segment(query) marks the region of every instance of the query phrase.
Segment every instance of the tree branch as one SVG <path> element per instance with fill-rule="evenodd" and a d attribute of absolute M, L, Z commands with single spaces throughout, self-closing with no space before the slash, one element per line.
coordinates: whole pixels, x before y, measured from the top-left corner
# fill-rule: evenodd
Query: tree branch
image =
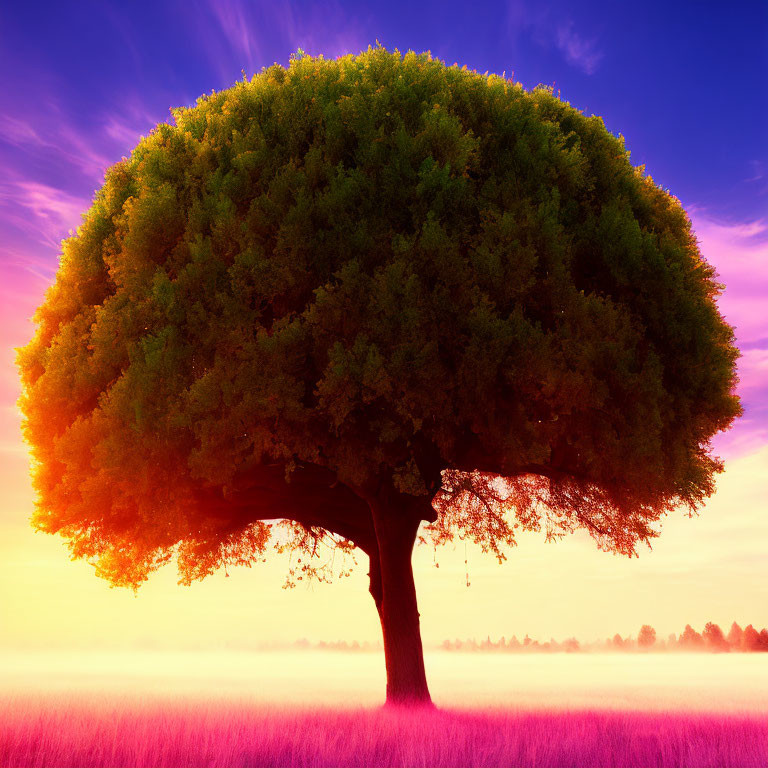
<path fill-rule="evenodd" d="M 224 490 L 218 488 L 200 489 L 195 495 L 196 501 L 206 513 L 216 516 L 239 518 L 244 522 L 290 519 L 306 527 L 319 527 L 346 538 L 369 554 L 376 546 L 375 533 L 369 507 L 365 501 L 337 479 L 335 473 L 317 465 L 299 463 L 286 479 L 286 463 L 261 464 L 248 472 L 237 476 L 231 486 Z"/>

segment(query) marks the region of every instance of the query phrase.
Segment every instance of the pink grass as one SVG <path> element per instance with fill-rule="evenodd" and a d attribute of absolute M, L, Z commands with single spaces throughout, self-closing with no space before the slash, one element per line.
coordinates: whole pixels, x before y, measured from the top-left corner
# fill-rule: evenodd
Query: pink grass
<path fill-rule="evenodd" d="M 456 767 L 509 766 L 545 768 L 549 766 L 588 768 L 611 766 L 662 768 L 673 766 L 763 768 L 768 765 L 768 717 L 751 716 L 588 711 L 441 710 L 433 712 L 399 712 L 380 709 L 290 709 L 220 701 L 178 702 L 89 696 L 85 698 L 15 696 L 0 700 L 0 766 L 75 768 L 145 766 L 174 768 L 272 766 L 303 768 L 312 766 L 369 767 L 393 766 Z"/>

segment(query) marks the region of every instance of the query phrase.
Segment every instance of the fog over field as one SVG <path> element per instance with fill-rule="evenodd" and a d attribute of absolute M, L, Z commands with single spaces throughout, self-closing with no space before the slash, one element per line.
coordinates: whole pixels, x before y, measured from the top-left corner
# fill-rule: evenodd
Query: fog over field
<path fill-rule="evenodd" d="M 755 714 L 768 712 L 768 656 L 761 654 L 571 654 L 567 653 L 508 655 L 431 651 L 426 653 L 426 664 L 435 703 L 444 707 L 518 708 L 672 710 Z M 214 698 L 293 706 L 374 706 L 384 702 L 384 665 L 380 652 L 348 653 L 309 650 L 263 652 L 211 651 L 163 652 L 107 651 L 83 652 L 5 652 L 0 659 L 0 696 L 27 694 L 78 696 L 93 693 L 120 696 Z"/>

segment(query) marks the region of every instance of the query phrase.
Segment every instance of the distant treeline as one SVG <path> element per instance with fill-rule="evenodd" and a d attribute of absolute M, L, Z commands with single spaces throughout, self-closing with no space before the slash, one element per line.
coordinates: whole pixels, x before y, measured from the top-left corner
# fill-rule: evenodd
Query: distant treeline
<path fill-rule="evenodd" d="M 291 647 L 296 649 L 350 652 L 359 652 L 378 651 L 383 649 L 383 645 L 380 641 L 374 642 L 362 641 L 364 642 L 352 641 L 322 641 L 312 642 L 303 638 L 292 643 Z"/>
<path fill-rule="evenodd" d="M 446 651 L 493 652 L 598 652 L 691 651 L 714 652 L 768 652 L 768 629 L 756 630 L 751 623 L 744 630 L 735 621 L 726 635 L 716 623 L 708 622 L 700 633 L 687 624 L 680 635 L 670 634 L 666 639 L 657 637 L 656 630 L 649 625 L 643 625 L 636 636 L 623 637 L 617 633 L 611 638 L 585 643 L 573 637 L 560 641 L 554 639 L 544 642 L 532 639 L 527 634 L 522 641 L 513 635 L 510 639 L 503 637 L 493 642 L 489 637 L 484 640 L 444 640 L 439 648 Z M 336 641 L 311 641 L 303 638 L 288 645 L 259 646 L 259 650 L 279 650 L 288 647 L 292 649 L 349 652 L 363 652 L 382 651 L 382 642 Z"/>
<path fill-rule="evenodd" d="M 700 634 L 688 624 L 680 635 L 671 634 L 665 639 L 658 638 L 655 629 L 649 625 L 642 625 L 637 637 L 616 635 L 603 641 L 583 643 L 572 637 L 559 642 L 554 639 L 542 643 L 527 636 L 521 641 L 514 636 L 510 639 L 502 637 L 497 642 L 488 638 L 484 641 L 468 640 L 444 641 L 441 646 L 442 650 L 453 651 L 535 652 L 620 651 L 693 651 L 716 652 L 768 652 L 768 629 L 756 630 L 751 623 L 743 630 L 735 621 L 726 635 L 719 625 L 709 621 Z"/>

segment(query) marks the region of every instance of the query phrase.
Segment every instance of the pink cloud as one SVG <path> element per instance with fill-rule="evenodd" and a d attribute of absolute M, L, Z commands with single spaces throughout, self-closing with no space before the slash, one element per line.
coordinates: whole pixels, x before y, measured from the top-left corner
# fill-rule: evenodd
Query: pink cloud
<path fill-rule="evenodd" d="M 37 242 L 58 249 L 61 238 L 80 224 L 82 220 L 81 215 L 89 206 L 88 200 L 55 187 L 40 182 L 12 178 L 0 184 L 0 208 L 4 222 L 24 232 Z"/>
<path fill-rule="evenodd" d="M 768 303 L 768 223 L 762 220 L 731 223 L 721 222 L 707 216 L 705 212 L 689 208 L 702 255 L 718 272 L 720 281 L 726 285 L 725 290 L 719 300 L 720 307 L 726 318 L 735 328 L 740 344 L 750 344 L 768 337 L 768 321 L 765 316 Z"/>
<path fill-rule="evenodd" d="M 100 178 L 110 162 L 108 156 L 97 148 L 98 137 L 86 136 L 71 124 L 55 102 L 49 101 L 46 105 L 46 114 L 38 119 L 36 126 L 27 121 L 8 116 L 0 116 L 0 134 L 5 142 L 35 155 L 49 158 L 53 156 L 87 176 Z M 56 119 L 51 120 L 51 112 Z"/>
<path fill-rule="evenodd" d="M 739 374 L 740 378 L 739 389 L 742 392 L 759 389 L 768 390 L 768 349 L 755 348 L 742 351 L 742 355 L 739 362 Z"/>
<path fill-rule="evenodd" d="M 39 219 L 50 222 L 56 227 L 60 229 L 68 224 L 74 225 L 80 219 L 79 215 L 84 209 L 82 200 L 63 191 L 38 182 L 25 181 L 16 183 L 17 192 L 16 201 L 30 210 Z"/>
<path fill-rule="evenodd" d="M 15 146 L 20 147 L 27 145 L 47 146 L 47 142 L 41 139 L 35 129 L 28 122 L 6 115 L 0 115 L 0 134 L 6 142 Z"/>
<path fill-rule="evenodd" d="M 765 419 L 750 419 L 743 416 L 731 430 L 717 434 L 712 442 L 714 455 L 729 461 L 739 457 L 749 455 L 765 448 L 768 443 L 768 427 L 765 423 Z"/>
<path fill-rule="evenodd" d="M 574 29 L 573 22 L 568 22 L 559 26 L 557 30 L 556 41 L 557 47 L 565 57 L 567 62 L 580 69 L 587 74 L 593 74 L 596 70 L 599 63 L 603 57 L 602 53 L 596 50 L 596 44 L 594 40 L 589 40 L 578 34 Z"/>
<path fill-rule="evenodd" d="M 737 364 L 739 376 L 738 392 L 741 398 L 745 413 L 729 432 L 718 436 L 715 442 L 715 450 L 726 458 L 750 453 L 768 444 L 768 311 L 768 223 L 763 220 L 736 222 L 724 222 L 708 215 L 706 211 L 690 206 L 689 210 L 702 255 L 716 269 L 725 289 L 717 302 L 727 321 L 733 325 L 742 354 Z"/>
<path fill-rule="evenodd" d="M 0 185 L 0 255 L 6 279 L 0 283 L 0 301 L 5 302 L 19 284 L 15 278 L 9 288 L 9 269 L 18 269 L 40 281 L 49 283 L 55 271 L 62 238 L 79 226 L 84 212 L 90 207 L 92 191 L 100 186 L 106 168 L 134 147 L 142 134 L 148 134 L 157 121 L 138 98 L 124 94 L 115 110 L 91 119 L 87 128 L 80 124 L 60 105 L 56 97 L 43 94 L 37 102 L 38 112 L 32 117 L 18 118 L 0 114 L 0 143 L 7 145 L 2 157 L 4 170 Z M 34 176 L 30 169 L 41 169 Z"/>
<path fill-rule="evenodd" d="M 92 118 L 88 126 L 84 127 L 75 122 L 53 97 L 44 97 L 39 101 L 42 108 L 33 121 L 0 114 L 0 140 L 29 154 L 39 163 L 54 164 L 75 172 L 88 180 L 88 184 L 94 187 L 102 181 L 106 169 L 132 150 L 142 136 L 147 134 L 165 115 L 150 113 L 138 98 L 122 95 L 117 109 Z M 12 158 L 9 164 L 20 168 L 27 165 Z"/>

